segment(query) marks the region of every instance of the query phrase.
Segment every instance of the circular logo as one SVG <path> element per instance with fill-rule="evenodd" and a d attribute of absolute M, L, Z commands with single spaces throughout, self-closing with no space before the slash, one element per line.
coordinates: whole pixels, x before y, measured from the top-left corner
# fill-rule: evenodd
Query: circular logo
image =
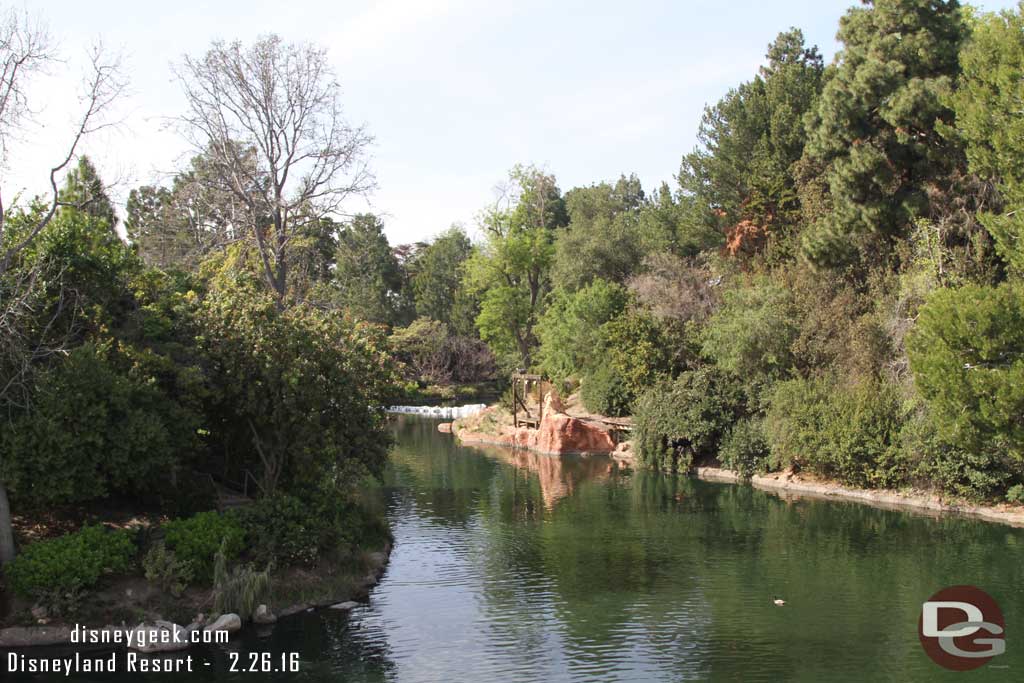
<path fill-rule="evenodd" d="M 982 590 L 970 585 L 959 585 L 946 588 L 936 593 L 923 604 L 918 623 L 919 640 L 928 656 L 939 665 L 954 671 L 967 671 L 983 666 L 996 656 L 1005 652 L 1004 628 L 1005 624 L 1001 610 L 994 599 Z"/>

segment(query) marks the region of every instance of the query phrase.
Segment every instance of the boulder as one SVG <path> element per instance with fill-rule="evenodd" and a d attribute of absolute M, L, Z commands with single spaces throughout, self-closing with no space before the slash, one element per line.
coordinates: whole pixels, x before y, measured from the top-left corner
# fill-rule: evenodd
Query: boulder
<path fill-rule="evenodd" d="M 236 614 L 229 613 L 222 615 L 215 621 L 211 624 L 205 627 L 205 632 L 220 631 L 225 631 L 229 633 L 233 633 L 239 631 L 242 626 L 241 618 Z"/>
<path fill-rule="evenodd" d="M 349 611 L 357 607 L 358 607 L 359 603 L 352 601 L 347 601 L 332 605 L 329 609 L 344 611 Z"/>
<path fill-rule="evenodd" d="M 268 608 L 265 604 L 260 604 L 253 616 L 253 620 L 256 624 L 265 625 L 276 623 L 277 618 Z"/>
<path fill-rule="evenodd" d="M 539 452 L 549 454 L 586 453 L 610 453 L 615 450 L 616 445 L 610 433 L 596 425 L 565 414 L 552 411 L 545 413 L 538 430 L 529 435 L 529 447 Z"/>
<path fill-rule="evenodd" d="M 56 627 L 11 627 L 0 630 L 0 647 L 8 648 L 63 644 L 71 642 L 71 629 L 65 625 Z"/>
<path fill-rule="evenodd" d="M 452 422 L 444 422 L 439 424 L 437 428 L 438 432 L 443 433 L 452 433 Z"/>
<path fill-rule="evenodd" d="M 157 621 L 154 625 L 140 624 L 133 629 L 128 640 L 129 648 L 145 654 L 180 651 L 188 648 L 190 644 L 190 638 L 187 630 L 179 625 L 165 621 Z"/>

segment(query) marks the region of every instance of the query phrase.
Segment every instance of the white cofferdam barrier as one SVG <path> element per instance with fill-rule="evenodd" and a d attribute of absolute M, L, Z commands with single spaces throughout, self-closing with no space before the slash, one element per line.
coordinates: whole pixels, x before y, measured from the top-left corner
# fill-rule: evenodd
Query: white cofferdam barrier
<path fill-rule="evenodd" d="M 462 406 L 391 406 L 388 410 L 389 413 L 418 415 L 422 416 L 453 420 L 473 415 L 480 412 L 486 408 L 486 404 L 470 404 Z"/>

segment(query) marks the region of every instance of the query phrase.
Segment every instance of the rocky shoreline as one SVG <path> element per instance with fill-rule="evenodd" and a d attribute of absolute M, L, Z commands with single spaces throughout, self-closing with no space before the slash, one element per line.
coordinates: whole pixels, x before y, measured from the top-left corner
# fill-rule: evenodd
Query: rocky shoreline
<path fill-rule="evenodd" d="M 358 580 L 351 594 L 295 604 L 279 610 L 275 616 L 264 604 L 259 606 L 252 622 L 246 625 L 238 614 L 224 614 L 207 624 L 203 614 L 186 627 L 164 620 L 141 623 L 134 627 L 108 625 L 93 632 L 109 634 L 111 642 L 130 643 L 144 641 L 152 644 L 147 647 L 128 647 L 142 653 L 171 652 L 187 649 L 192 643 L 191 633 L 195 631 L 236 633 L 245 626 L 274 624 L 278 619 L 320 608 L 347 611 L 359 605 L 356 601 L 366 599 L 371 588 L 378 584 L 385 571 L 393 545 L 387 542 L 382 551 L 369 553 L 366 558 L 370 566 L 367 574 Z M 0 648 L 72 645 L 73 625 L 16 626 L 0 629 Z M 143 639 L 138 636 L 144 630 L 147 634 Z M 160 632 L 167 632 L 168 636 L 160 637 Z"/>
<path fill-rule="evenodd" d="M 887 509 L 939 514 L 956 514 L 1017 527 L 1024 528 L 1024 508 L 1008 506 L 986 506 L 944 501 L 938 495 L 916 491 L 871 490 L 846 487 L 836 483 L 809 479 L 785 472 L 751 476 L 748 480 L 735 471 L 714 467 L 696 467 L 693 473 L 698 478 L 709 481 L 740 484 L 747 483 L 756 488 L 782 496 L 789 494 L 805 497 L 847 500 Z"/>

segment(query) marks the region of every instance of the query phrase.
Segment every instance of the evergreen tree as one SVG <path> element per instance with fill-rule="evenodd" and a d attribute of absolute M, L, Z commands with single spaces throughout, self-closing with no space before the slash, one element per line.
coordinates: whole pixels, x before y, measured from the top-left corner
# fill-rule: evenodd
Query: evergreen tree
<path fill-rule="evenodd" d="M 812 260 L 821 263 L 838 263 L 850 257 L 865 235 L 889 238 L 904 235 L 914 218 L 923 214 L 929 206 L 928 193 L 947 176 L 960 157 L 957 146 L 940 135 L 939 126 L 952 122 L 952 111 L 945 103 L 958 70 L 958 52 L 968 30 L 957 0 L 865 0 L 863 7 L 850 9 L 841 21 L 837 39 L 843 44 L 809 122 L 808 154 L 826 164 L 832 208 L 828 215 L 816 223 L 806 236 L 805 247 Z"/>

